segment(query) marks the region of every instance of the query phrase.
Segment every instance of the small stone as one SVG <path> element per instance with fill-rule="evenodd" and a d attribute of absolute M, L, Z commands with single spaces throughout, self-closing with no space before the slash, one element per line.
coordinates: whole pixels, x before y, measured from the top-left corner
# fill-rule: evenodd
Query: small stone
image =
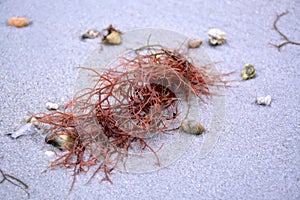
<path fill-rule="evenodd" d="M 226 33 L 219 29 L 213 28 L 215 29 L 211 29 L 208 31 L 208 35 L 210 44 L 215 45 L 220 45 L 224 43 L 225 43 L 226 39 Z"/>
<path fill-rule="evenodd" d="M 30 24 L 28 20 L 25 18 L 10 18 L 8 22 L 9 27 L 10 26 L 14 26 L 18 28 L 20 28 L 28 26 Z"/>
<path fill-rule="evenodd" d="M 258 105 L 270 106 L 271 104 L 271 102 L 272 100 L 270 95 L 265 96 L 267 97 L 258 97 L 256 101 Z"/>
<path fill-rule="evenodd" d="M 255 77 L 256 75 L 256 70 L 252 64 L 246 64 L 244 69 L 241 74 L 241 75 L 244 81 L 245 80 L 250 79 Z"/>
<path fill-rule="evenodd" d="M 202 134 L 204 131 L 205 130 L 202 124 L 201 123 L 196 121 L 197 120 L 189 119 L 184 119 L 181 124 L 181 127 L 185 132 L 198 135 Z"/>
<path fill-rule="evenodd" d="M 81 36 L 81 39 L 92 39 L 96 38 L 100 36 L 100 32 L 99 31 L 94 29 L 95 30 L 89 29 Z"/>
<path fill-rule="evenodd" d="M 46 102 L 46 108 L 49 110 L 57 110 L 59 107 L 59 105 L 55 103 L 48 102 L 47 104 Z"/>
<path fill-rule="evenodd" d="M 191 48 L 198 48 L 202 43 L 202 41 L 197 39 L 192 39 L 194 40 L 190 40 L 188 43 L 188 47 Z"/>

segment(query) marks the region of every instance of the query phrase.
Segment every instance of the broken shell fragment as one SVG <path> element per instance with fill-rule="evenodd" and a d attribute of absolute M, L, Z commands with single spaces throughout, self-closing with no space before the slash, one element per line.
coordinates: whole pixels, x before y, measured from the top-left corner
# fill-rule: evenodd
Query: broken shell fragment
<path fill-rule="evenodd" d="M 8 22 L 9 27 L 10 26 L 14 26 L 18 28 L 20 28 L 28 26 L 30 24 L 28 20 L 25 18 L 10 18 Z"/>
<path fill-rule="evenodd" d="M 20 127 L 19 128 L 18 130 L 11 134 L 7 134 L 9 135 L 14 139 L 15 139 L 21 136 L 26 135 L 31 135 L 37 133 L 37 129 L 35 127 L 32 123 L 27 123 L 25 124 Z"/>
<path fill-rule="evenodd" d="M 258 97 L 256 101 L 258 105 L 262 105 L 267 106 L 271 105 L 271 102 L 272 100 L 270 95 L 265 96 L 267 97 Z"/>
<path fill-rule="evenodd" d="M 121 43 L 122 41 L 122 40 L 121 36 L 119 32 L 114 31 L 112 32 L 106 36 L 104 42 L 106 42 L 110 44 L 116 45 Z"/>
<path fill-rule="evenodd" d="M 197 120 L 189 119 L 184 119 L 181 124 L 181 127 L 185 132 L 198 135 L 202 134 L 204 131 L 205 130 L 202 124 L 201 123 L 196 121 Z"/>
<path fill-rule="evenodd" d="M 246 64 L 244 69 L 241 74 L 241 75 L 244 81 L 245 80 L 250 79 L 255 77 L 256 75 L 256 70 L 252 64 Z"/>
<path fill-rule="evenodd" d="M 55 152 L 51 151 L 46 151 L 45 154 L 46 155 L 49 157 L 51 157 L 55 155 Z"/>
<path fill-rule="evenodd" d="M 103 30 L 107 32 L 102 39 L 102 42 L 105 43 L 111 44 L 113 45 L 117 45 L 121 43 L 122 42 L 121 33 L 122 35 L 121 31 L 118 30 L 111 25 L 110 25 L 105 29 Z"/>
<path fill-rule="evenodd" d="M 47 104 L 46 102 L 46 108 L 49 110 L 57 110 L 59 107 L 59 105 L 55 103 L 48 102 Z"/>
<path fill-rule="evenodd" d="M 40 124 L 40 122 L 39 122 L 37 117 L 33 116 L 33 118 L 32 116 L 29 122 L 30 123 L 31 123 L 36 126 L 38 127 Z"/>
<path fill-rule="evenodd" d="M 43 118 L 42 117 L 42 115 L 37 114 L 37 115 L 29 117 L 29 118 L 22 121 L 22 122 L 26 123 L 30 123 L 34 125 L 35 125 L 38 129 L 40 124 L 39 119 Z"/>
<path fill-rule="evenodd" d="M 92 39 L 96 38 L 100 36 L 100 32 L 99 31 L 94 29 L 95 30 L 89 29 L 81 36 L 81 39 Z"/>
<path fill-rule="evenodd" d="M 192 39 L 194 40 L 190 40 L 188 43 L 188 47 L 191 48 L 198 48 L 202 43 L 202 41 L 197 39 Z"/>
<path fill-rule="evenodd" d="M 54 133 L 49 133 L 45 138 L 45 142 L 54 146 L 63 151 L 64 150 L 72 149 L 74 144 L 74 138 L 67 134 L 67 133 L 61 132 L 63 133 L 52 134 Z"/>
<path fill-rule="evenodd" d="M 215 29 L 210 29 L 208 32 L 208 37 L 210 44 L 215 45 L 220 45 L 224 43 L 225 43 L 226 39 L 226 33 L 219 29 L 213 28 Z"/>

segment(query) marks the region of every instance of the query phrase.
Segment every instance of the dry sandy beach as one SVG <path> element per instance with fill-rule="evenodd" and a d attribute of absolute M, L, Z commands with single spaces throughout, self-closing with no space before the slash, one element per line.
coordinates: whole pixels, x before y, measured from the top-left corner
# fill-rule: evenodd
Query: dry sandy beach
<path fill-rule="evenodd" d="M 273 28 L 273 24 L 278 14 L 289 11 L 277 24 L 280 30 L 292 41 L 300 42 L 300 2 L 296 0 L 262 1 L 255 0 L 191 1 L 185 2 L 168 0 L 136 1 L 121 2 L 116 0 L 102 1 L 89 0 L 61 1 L 28 1 L 18 0 L 14 1 L 0 0 L 0 150 L 0 170 L 18 178 L 29 186 L 30 199 L 221 199 L 300 199 L 300 86 L 300 46 L 289 44 L 282 47 L 279 51 L 269 43 L 279 44 L 285 41 Z M 238 86 L 226 90 L 225 117 L 220 136 L 208 155 L 203 158 L 200 154 L 201 145 L 209 133 L 195 137 L 193 142 L 175 162 L 165 168 L 150 173 L 123 173 L 115 170 L 111 177 L 113 184 L 106 182 L 99 183 L 104 174 L 98 174 L 92 182 L 85 186 L 88 176 L 78 175 L 73 191 L 68 193 L 72 180 L 71 171 L 61 168 L 43 173 L 52 159 L 44 153 L 48 150 L 55 150 L 52 146 L 45 144 L 44 135 L 38 133 L 13 139 L 6 134 L 16 131 L 24 119 L 29 117 L 30 113 L 45 112 L 45 103 L 50 102 L 64 103 L 73 98 L 74 87 L 79 71 L 77 67 L 85 63 L 90 54 L 100 48 L 100 39 L 82 41 L 78 38 L 87 29 L 105 29 L 110 23 L 124 32 L 140 28 L 154 28 L 171 30 L 190 37 L 203 40 L 202 48 L 213 62 L 219 62 L 217 67 L 221 72 L 237 71 L 230 78 L 239 81 Z M 0 199 L 28 199 L 26 192 L 4 180 L 0 187 Z M 212 48 L 207 41 L 207 31 L 212 28 L 219 28 L 227 33 L 227 43 Z M 253 79 L 242 81 L 240 74 L 246 63 L 254 64 L 258 75 Z M 7 21 L 12 17 L 26 17 L 31 23 L 27 28 L 18 28 L 7 26 Z M 270 106 L 260 106 L 255 103 L 256 97 L 271 95 L 272 102 Z"/>

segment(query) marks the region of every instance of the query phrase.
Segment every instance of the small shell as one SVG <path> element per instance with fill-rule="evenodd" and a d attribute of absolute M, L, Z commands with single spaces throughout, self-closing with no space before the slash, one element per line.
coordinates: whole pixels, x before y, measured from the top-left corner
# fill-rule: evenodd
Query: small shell
<path fill-rule="evenodd" d="M 45 155 L 47 155 L 49 157 L 53 157 L 55 154 L 55 152 L 51 151 L 45 151 Z"/>
<path fill-rule="evenodd" d="M 57 110 L 59 107 L 59 105 L 55 103 L 48 102 L 47 104 L 46 102 L 46 108 L 49 110 Z"/>
<path fill-rule="evenodd" d="M 225 43 L 226 39 L 226 33 L 219 29 L 213 28 L 215 29 L 211 29 L 208 31 L 208 35 L 210 44 L 215 45 L 220 45 L 224 43 Z"/>
<path fill-rule="evenodd" d="M 106 42 L 110 44 L 115 45 L 120 44 L 122 42 L 121 33 L 116 31 L 113 31 L 105 37 L 104 42 Z"/>
<path fill-rule="evenodd" d="M 31 135 L 37 133 L 37 129 L 35 127 L 32 123 L 27 123 L 25 124 L 20 127 L 19 128 L 18 130 L 11 134 L 7 134 L 9 135 L 14 139 L 15 139 L 21 136 L 26 135 Z"/>
<path fill-rule="evenodd" d="M 73 148 L 74 142 L 74 138 L 71 137 L 66 133 L 61 132 L 63 133 L 58 133 L 56 134 L 50 133 L 46 136 L 45 141 L 48 144 L 50 144 L 56 147 L 61 150 L 64 150 Z"/>
<path fill-rule="evenodd" d="M 80 37 L 83 39 L 92 39 L 96 38 L 100 36 L 100 32 L 96 30 L 89 29 Z"/>
<path fill-rule="evenodd" d="M 262 105 L 267 106 L 271 105 L 271 102 L 272 100 L 270 95 L 265 96 L 267 97 L 258 97 L 256 101 L 258 105 Z"/>
<path fill-rule="evenodd" d="M 188 43 L 188 47 L 191 48 L 198 48 L 202 43 L 202 41 L 201 40 L 193 39 L 194 40 L 190 40 Z"/>
<path fill-rule="evenodd" d="M 14 26 L 18 28 L 20 28 L 28 26 L 30 24 L 28 20 L 25 18 L 10 18 L 8 22 L 9 27 L 10 26 Z"/>
<path fill-rule="evenodd" d="M 244 69 L 241 74 L 241 75 L 244 81 L 245 80 L 250 79 L 255 77 L 256 75 L 256 70 L 252 64 L 246 64 Z"/>
<path fill-rule="evenodd" d="M 202 134 L 204 131 L 205 130 L 202 124 L 201 123 L 196 121 L 197 120 L 189 119 L 184 119 L 182 122 L 181 127 L 185 132 L 198 135 Z"/>
<path fill-rule="evenodd" d="M 33 116 L 33 118 L 32 116 L 29 122 L 38 127 L 40 125 L 40 121 L 39 123 L 38 118 Z"/>

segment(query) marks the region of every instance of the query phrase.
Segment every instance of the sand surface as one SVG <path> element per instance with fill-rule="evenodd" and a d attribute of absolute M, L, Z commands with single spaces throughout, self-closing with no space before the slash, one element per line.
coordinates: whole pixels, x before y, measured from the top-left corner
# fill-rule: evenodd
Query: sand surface
<path fill-rule="evenodd" d="M 31 199 L 252 199 L 300 199 L 300 109 L 299 105 L 300 81 L 300 46 L 292 45 L 284 46 L 280 52 L 268 43 L 280 44 L 284 39 L 272 29 L 276 15 L 288 10 L 289 14 L 281 18 L 278 25 L 283 33 L 292 40 L 300 42 L 300 1 L 229 1 L 190 1 L 186 3 L 182 1 L 130 1 L 123 3 L 114 0 L 108 1 L 24 1 L 18 0 L 12 1 L 0 0 L 0 7 L 0 138 L 0 169 L 21 179 L 28 185 Z M 70 170 L 60 169 L 44 173 L 51 159 L 44 152 L 52 148 L 44 143 L 44 135 L 38 134 L 12 139 L 5 134 L 15 131 L 24 119 L 36 112 L 45 111 L 45 103 L 50 101 L 62 104 L 72 98 L 74 86 L 78 72 L 77 66 L 84 63 L 90 54 L 100 46 L 100 40 L 79 41 L 79 36 L 87 29 L 92 28 L 101 29 L 107 27 L 110 23 L 125 32 L 138 28 L 151 27 L 172 30 L 193 38 L 201 38 L 204 42 L 202 46 L 213 61 L 219 62 L 218 67 L 221 72 L 236 71 L 232 78 L 236 80 L 241 80 L 240 73 L 246 63 L 251 63 L 257 68 L 257 78 L 246 81 L 241 81 L 238 87 L 227 90 L 226 101 L 226 117 L 221 136 L 211 152 L 204 159 L 199 156 L 204 136 L 197 137 L 188 149 L 177 161 L 165 168 L 151 173 L 134 174 L 115 171 L 112 176 L 113 185 L 106 182 L 100 184 L 101 173 L 89 185 L 84 185 L 88 176 L 79 176 L 72 193 L 68 194 L 72 179 Z M 227 44 L 212 48 L 207 42 L 207 33 L 210 28 L 220 28 L 227 33 Z M 26 193 L 5 181 L 0 187 L 0 199 L 27 199 Z M 20 29 L 6 26 L 9 17 L 25 17 L 33 23 L 28 27 Z M 270 107 L 259 106 L 254 103 L 256 96 L 272 95 L 273 101 Z"/>

